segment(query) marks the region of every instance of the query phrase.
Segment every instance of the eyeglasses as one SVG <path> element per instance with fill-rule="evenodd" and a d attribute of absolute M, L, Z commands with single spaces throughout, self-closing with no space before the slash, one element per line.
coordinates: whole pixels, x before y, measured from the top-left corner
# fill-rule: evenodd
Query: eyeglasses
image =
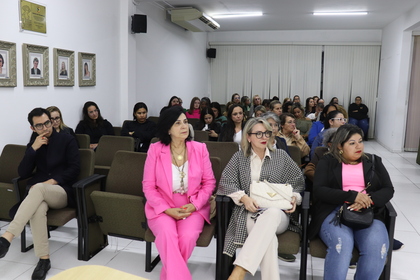
<path fill-rule="evenodd" d="M 49 119 L 48 121 L 45 121 L 47 122 L 41 124 L 37 124 L 33 126 L 36 130 L 42 130 L 45 125 L 45 128 L 47 128 L 51 127 L 52 123 Z"/>
<path fill-rule="evenodd" d="M 263 135 L 267 138 L 270 138 L 272 135 L 272 131 L 268 131 L 262 132 L 263 131 L 259 131 L 255 133 L 247 133 L 250 135 L 254 135 L 252 134 L 256 135 L 257 140 L 258 139 L 260 139 L 264 136 Z"/>
<path fill-rule="evenodd" d="M 347 122 L 347 118 L 332 118 L 332 120 L 337 120 L 341 122 L 345 122 L 346 123 Z"/>
<path fill-rule="evenodd" d="M 56 118 L 51 118 L 51 121 L 56 122 L 60 120 L 62 118 L 58 117 L 54 117 Z"/>

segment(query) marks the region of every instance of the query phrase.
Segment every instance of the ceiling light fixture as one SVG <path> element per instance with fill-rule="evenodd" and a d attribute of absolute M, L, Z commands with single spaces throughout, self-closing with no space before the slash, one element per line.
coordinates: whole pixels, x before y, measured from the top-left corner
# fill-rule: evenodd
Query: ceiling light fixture
<path fill-rule="evenodd" d="M 344 15 L 342 16 L 349 15 L 366 15 L 369 13 L 365 11 L 366 12 L 313 12 L 313 15 L 320 16 L 327 16 Z"/>
<path fill-rule="evenodd" d="M 248 17 L 263 16 L 263 13 L 261 12 L 254 12 L 250 13 L 241 13 L 223 14 L 214 14 L 210 16 L 215 19 L 226 18 L 231 18 L 244 17 Z"/>

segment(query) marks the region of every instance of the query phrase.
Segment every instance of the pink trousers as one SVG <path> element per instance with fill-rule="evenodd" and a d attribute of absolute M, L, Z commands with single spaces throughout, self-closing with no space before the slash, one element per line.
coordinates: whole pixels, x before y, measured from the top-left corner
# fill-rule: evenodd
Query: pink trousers
<path fill-rule="evenodd" d="M 193 212 L 193 214 L 184 220 L 177 220 L 163 213 L 159 216 L 148 221 L 148 226 L 156 237 L 155 244 L 162 260 L 163 267 L 160 276 L 160 280 L 192 280 L 192 277 L 187 265 L 187 261 L 191 255 L 197 240 L 204 226 L 204 218 L 197 212 Z M 186 195 L 174 194 L 173 198 L 176 206 L 180 207 L 181 206 L 189 203 Z"/>

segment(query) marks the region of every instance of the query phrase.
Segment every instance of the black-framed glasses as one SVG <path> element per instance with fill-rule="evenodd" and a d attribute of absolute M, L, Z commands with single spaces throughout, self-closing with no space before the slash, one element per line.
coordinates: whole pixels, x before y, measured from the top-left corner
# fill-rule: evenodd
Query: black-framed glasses
<path fill-rule="evenodd" d="M 264 136 L 263 135 L 267 138 L 270 138 L 272 135 L 272 131 L 268 131 L 262 132 L 263 131 L 259 131 L 254 133 L 249 133 L 249 135 L 250 135 L 254 134 L 256 137 L 256 138 L 260 139 Z"/>
<path fill-rule="evenodd" d="M 36 130 L 42 130 L 44 126 L 47 128 L 51 127 L 52 123 L 50 120 L 47 121 L 41 124 L 37 124 L 33 126 Z"/>
<path fill-rule="evenodd" d="M 51 120 L 52 122 L 57 121 L 58 121 L 62 118 L 60 117 L 54 117 L 56 118 L 51 118 Z"/>

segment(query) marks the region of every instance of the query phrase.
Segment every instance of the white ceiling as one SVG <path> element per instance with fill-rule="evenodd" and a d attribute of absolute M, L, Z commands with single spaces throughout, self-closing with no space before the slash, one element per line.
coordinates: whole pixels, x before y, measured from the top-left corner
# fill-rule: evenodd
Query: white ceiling
<path fill-rule="evenodd" d="M 420 0 L 218 0 L 168 0 L 164 1 L 150 0 L 133 0 L 133 2 L 144 2 L 166 8 L 175 7 L 194 7 L 209 15 L 239 12 L 245 12 L 260 11 L 264 13 L 264 16 L 251 18 L 217 19 L 217 22 L 222 26 L 215 32 L 222 31 L 276 30 L 322 30 L 345 29 L 381 29 L 404 13 L 420 3 Z M 368 11 L 370 14 L 363 16 L 329 16 L 325 17 L 311 15 L 315 11 L 335 11 L 333 10 L 356 11 Z"/>

